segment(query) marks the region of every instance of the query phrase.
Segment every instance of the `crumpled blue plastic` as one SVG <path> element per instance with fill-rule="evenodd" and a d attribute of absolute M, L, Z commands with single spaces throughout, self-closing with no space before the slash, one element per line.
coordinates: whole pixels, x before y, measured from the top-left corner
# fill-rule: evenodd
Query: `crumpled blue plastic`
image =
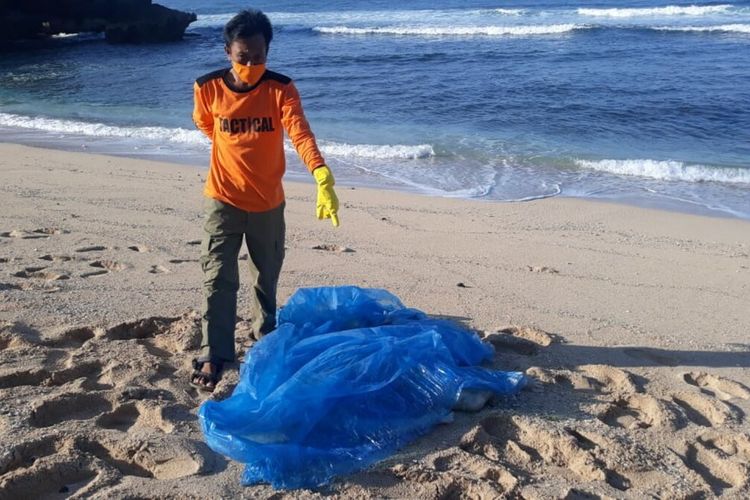
<path fill-rule="evenodd" d="M 242 484 L 270 483 L 274 488 L 310 488 L 325 485 L 336 476 L 360 470 L 384 458 L 448 418 L 463 389 L 478 389 L 502 395 L 516 394 L 526 382 L 522 373 L 485 370 L 478 365 L 493 358 L 494 349 L 470 330 L 446 320 L 432 319 L 419 310 L 406 308 L 397 297 L 384 290 L 347 286 L 299 289 L 277 315 L 278 329 L 255 343 L 240 370 L 240 380 L 231 397 L 222 401 L 205 401 L 198 413 L 207 444 L 215 451 L 246 464 Z"/>

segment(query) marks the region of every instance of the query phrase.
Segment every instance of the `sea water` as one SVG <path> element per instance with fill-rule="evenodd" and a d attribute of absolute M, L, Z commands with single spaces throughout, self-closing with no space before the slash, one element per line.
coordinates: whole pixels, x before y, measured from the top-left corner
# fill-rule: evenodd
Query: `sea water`
<path fill-rule="evenodd" d="M 199 14 L 181 43 L 109 46 L 101 36 L 84 34 L 13 44 L 0 50 L 0 140 L 189 163 L 207 169 L 209 143 L 192 124 L 192 84 L 198 76 L 229 65 L 223 50 L 222 27 L 238 10 L 252 6 L 266 11 L 275 28 L 267 67 L 293 78 L 302 95 L 304 108 L 323 152 L 339 183 L 493 201 L 521 201 L 556 196 L 608 199 L 699 213 L 750 218 L 750 2 L 691 2 L 660 0 L 571 1 L 553 0 L 449 0 L 308 2 L 284 0 L 249 3 L 237 1 L 162 0 L 161 4 Z M 288 179 L 308 178 L 291 145 L 287 143 Z"/>

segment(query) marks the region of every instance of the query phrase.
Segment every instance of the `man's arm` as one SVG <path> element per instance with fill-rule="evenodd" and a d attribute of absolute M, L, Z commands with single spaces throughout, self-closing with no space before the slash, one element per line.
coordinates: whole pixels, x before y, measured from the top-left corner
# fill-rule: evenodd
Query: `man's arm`
<path fill-rule="evenodd" d="M 299 94 L 292 81 L 285 86 L 281 109 L 281 117 L 282 123 L 299 156 L 310 172 L 320 166 L 325 165 L 325 161 L 317 146 L 314 136 L 304 114 Z"/>
<path fill-rule="evenodd" d="M 339 208 L 339 202 L 334 189 L 334 177 L 324 160 L 318 148 L 313 134 L 305 117 L 298 92 L 293 83 L 289 82 L 285 90 L 282 105 L 282 123 L 300 157 L 308 169 L 312 173 L 318 187 L 316 212 L 318 219 L 330 219 L 335 227 L 339 226 L 338 212 Z"/>
<path fill-rule="evenodd" d="M 192 116 L 194 123 L 211 141 L 213 138 L 214 118 L 210 108 L 210 103 L 207 98 L 208 97 L 196 81 L 194 85 L 194 108 Z"/>

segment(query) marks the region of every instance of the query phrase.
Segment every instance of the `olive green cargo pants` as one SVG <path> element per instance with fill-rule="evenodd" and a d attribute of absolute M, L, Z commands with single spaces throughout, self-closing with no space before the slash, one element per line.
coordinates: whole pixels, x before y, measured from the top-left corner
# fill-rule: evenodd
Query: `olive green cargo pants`
<path fill-rule="evenodd" d="M 275 329 L 276 300 L 277 284 L 284 257 L 285 228 L 284 211 L 285 203 L 274 209 L 264 212 L 248 212 L 214 199 L 207 198 L 204 205 L 205 213 L 204 237 L 202 243 L 200 262 L 204 273 L 204 303 L 202 321 L 202 345 L 201 359 L 230 362 L 235 361 L 235 350 L 234 339 L 237 310 L 237 294 L 239 287 L 239 273 L 238 258 L 244 237 L 248 249 L 250 277 L 253 283 L 253 294 L 250 315 L 254 335 L 257 339 Z"/>

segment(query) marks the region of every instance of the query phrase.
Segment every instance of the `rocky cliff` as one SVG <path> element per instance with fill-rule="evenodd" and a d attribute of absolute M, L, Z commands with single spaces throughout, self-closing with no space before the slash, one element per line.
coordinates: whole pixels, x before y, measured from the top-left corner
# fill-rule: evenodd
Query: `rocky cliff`
<path fill-rule="evenodd" d="M 181 39 L 187 26 L 196 19 L 196 15 L 168 8 L 158 4 L 152 4 L 151 0 L 0 0 L 0 40 L 13 40 L 43 37 L 61 33 L 104 32 L 107 40 L 113 43 L 139 43 L 173 41 Z"/>

